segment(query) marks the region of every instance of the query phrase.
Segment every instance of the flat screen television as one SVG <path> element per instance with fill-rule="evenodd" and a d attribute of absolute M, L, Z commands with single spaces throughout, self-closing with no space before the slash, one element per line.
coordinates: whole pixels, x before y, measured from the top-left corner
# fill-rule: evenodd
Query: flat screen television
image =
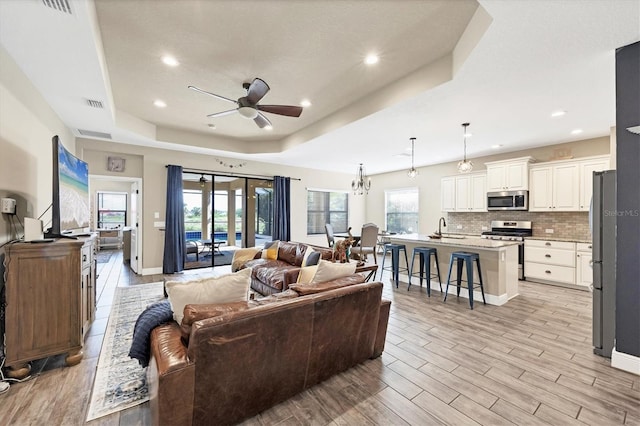
<path fill-rule="evenodd" d="M 67 150 L 56 135 L 52 139 L 53 151 L 52 174 L 52 216 L 51 227 L 45 234 L 45 238 L 54 238 L 71 237 L 75 235 L 86 233 L 90 223 L 89 171 L 87 163 L 81 160 Z"/>

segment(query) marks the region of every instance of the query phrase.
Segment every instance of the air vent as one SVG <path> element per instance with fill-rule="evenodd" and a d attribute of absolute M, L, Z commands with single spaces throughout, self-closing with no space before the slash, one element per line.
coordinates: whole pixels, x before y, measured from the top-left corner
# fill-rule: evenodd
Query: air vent
<path fill-rule="evenodd" d="M 68 0 L 42 0 L 43 4 L 48 7 L 56 10 L 63 13 L 72 14 L 72 11 Z"/>
<path fill-rule="evenodd" d="M 88 130 L 78 129 L 78 131 L 81 135 L 86 136 L 99 138 L 108 139 L 112 139 L 112 138 L 111 134 L 107 133 Z"/>
<path fill-rule="evenodd" d="M 103 103 L 100 101 L 88 99 L 86 99 L 87 105 L 91 107 L 100 109 L 104 109 Z"/>
<path fill-rule="evenodd" d="M 630 127 L 626 129 L 628 131 L 635 134 L 640 134 L 640 125 L 637 126 L 631 127 Z"/>

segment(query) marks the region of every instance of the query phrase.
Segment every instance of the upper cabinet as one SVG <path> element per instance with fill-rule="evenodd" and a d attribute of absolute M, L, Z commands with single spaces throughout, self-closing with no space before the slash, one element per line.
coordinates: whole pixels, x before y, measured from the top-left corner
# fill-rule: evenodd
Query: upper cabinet
<path fill-rule="evenodd" d="M 593 186 L 593 172 L 608 170 L 610 167 L 610 156 L 602 156 L 600 157 L 594 157 L 586 160 L 582 160 L 579 162 L 580 174 L 580 186 L 579 209 L 581 211 L 589 211 L 592 196 Z"/>
<path fill-rule="evenodd" d="M 530 169 L 530 180 L 529 211 L 588 211 L 592 193 L 592 172 L 608 169 L 609 163 L 609 156 L 602 156 L 585 159 L 553 162 L 532 165 Z"/>
<path fill-rule="evenodd" d="M 442 211 L 469 212 L 486 212 L 486 173 L 476 173 L 470 174 L 446 177 L 442 178 L 441 183 L 441 203 Z"/>
<path fill-rule="evenodd" d="M 562 163 L 554 165 L 535 165 L 531 167 L 530 174 L 530 178 L 529 211 L 577 211 L 579 204 L 579 168 L 577 164 L 569 163 Z"/>
<path fill-rule="evenodd" d="M 529 190 L 529 163 L 534 159 L 531 157 L 523 157 L 514 159 L 485 163 L 487 168 L 487 192 L 491 192 L 511 190 Z"/>

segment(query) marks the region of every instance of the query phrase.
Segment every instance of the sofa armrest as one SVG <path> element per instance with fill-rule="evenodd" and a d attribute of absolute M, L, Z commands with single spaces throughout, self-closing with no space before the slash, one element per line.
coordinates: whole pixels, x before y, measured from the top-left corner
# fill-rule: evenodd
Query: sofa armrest
<path fill-rule="evenodd" d="M 285 271 L 283 278 L 283 291 L 288 289 L 290 285 L 295 284 L 297 281 L 301 268 L 296 268 L 298 269 L 293 269 Z"/>
<path fill-rule="evenodd" d="M 242 248 L 234 251 L 231 268 L 232 272 L 236 272 L 241 269 L 246 262 L 261 256 L 261 249 L 251 248 Z"/>
<path fill-rule="evenodd" d="M 290 288 L 302 296 L 309 294 L 313 294 L 348 286 L 364 283 L 365 279 L 361 274 L 356 274 L 352 275 L 349 275 L 345 277 L 337 278 L 333 280 L 319 283 L 307 284 L 291 284 Z"/>
<path fill-rule="evenodd" d="M 372 358 L 377 358 L 383 353 L 385 344 L 387 327 L 389 318 L 391 301 L 383 299 L 381 301 L 379 318 L 374 348 L 374 352 Z"/>

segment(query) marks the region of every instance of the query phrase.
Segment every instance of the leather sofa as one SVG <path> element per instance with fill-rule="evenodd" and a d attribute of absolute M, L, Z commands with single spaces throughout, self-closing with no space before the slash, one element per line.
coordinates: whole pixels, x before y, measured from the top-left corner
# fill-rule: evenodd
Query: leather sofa
<path fill-rule="evenodd" d="M 358 274 L 329 282 L 307 286 L 293 284 L 291 289 L 259 300 L 213 305 L 186 305 L 182 325 L 172 321 L 155 328 L 151 335 L 151 361 L 147 371 L 153 424 L 184 426 L 235 424 L 259 413 L 337 374 L 369 359 L 377 357 L 383 352 L 389 314 L 390 302 L 382 299 L 382 282 L 362 283 L 363 277 Z"/>
<path fill-rule="evenodd" d="M 333 256 L 333 252 L 331 248 L 312 246 L 307 244 L 292 242 L 280 241 L 278 247 L 278 254 L 276 260 L 262 258 L 262 251 L 257 249 L 243 249 L 237 250 L 234 254 L 234 258 L 249 254 L 254 256 L 251 259 L 238 265 L 234 265 L 234 269 L 252 268 L 251 288 L 262 295 L 269 295 L 287 290 L 289 284 L 285 282 L 285 272 L 294 270 L 298 271 L 301 267 L 307 249 L 310 247 L 315 251 L 319 251 L 322 259 L 331 260 Z"/>

